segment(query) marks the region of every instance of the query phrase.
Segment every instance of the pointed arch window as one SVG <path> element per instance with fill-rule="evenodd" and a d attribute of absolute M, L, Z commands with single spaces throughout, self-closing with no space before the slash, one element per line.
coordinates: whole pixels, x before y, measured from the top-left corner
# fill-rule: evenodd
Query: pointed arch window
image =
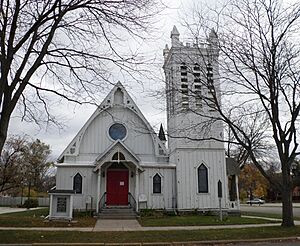
<path fill-rule="evenodd" d="M 122 161 L 120 160 L 125 160 L 125 158 L 124 154 L 120 152 L 117 152 L 113 155 L 112 160 Z"/>
<path fill-rule="evenodd" d="M 161 192 L 161 176 L 159 174 L 155 174 L 153 178 L 153 193 L 156 194 L 160 194 Z"/>
<path fill-rule="evenodd" d="M 82 192 L 82 176 L 78 173 L 74 176 L 73 181 L 73 191 L 74 189 L 77 194 L 81 194 Z"/>
<path fill-rule="evenodd" d="M 203 164 L 202 164 L 198 167 L 197 171 L 198 177 L 198 193 L 208 193 L 208 171 L 207 167 Z"/>

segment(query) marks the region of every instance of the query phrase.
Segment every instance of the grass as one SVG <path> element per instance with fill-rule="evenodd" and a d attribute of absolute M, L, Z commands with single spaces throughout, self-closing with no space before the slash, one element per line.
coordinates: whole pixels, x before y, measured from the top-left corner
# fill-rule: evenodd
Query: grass
<path fill-rule="evenodd" d="M 31 210 L 22 212 L 18 212 L 3 214 L 0 215 L 0 225 L 3 227 L 67 227 L 92 227 L 95 225 L 96 219 L 83 213 L 74 213 L 74 219 L 75 223 L 70 223 L 66 221 L 45 221 L 44 219 L 49 213 L 49 208 L 41 208 L 43 209 Z"/>
<path fill-rule="evenodd" d="M 227 225 L 256 224 L 273 223 L 275 222 L 263 219 L 246 218 L 235 216 L 230 217 L 226 217 L 220 222 L 219 217 L 215 216 L 193 215 L 187 215 L 185 216 L 173 216 L 151 217 L 140 217 L 139 221 L 141 225 L 146 227 L 161 226 L 193 226 L 216 225 Z"/>
<path fill-rule="evenodd" d="M 244 228 L 242 229 L 226 229 L 204 230 L 180 231 L 181 230 L 169 231 L 152 231 L 144 232 L 140 231 L 134 232 L 74 232 L 70 231 L 66 232 L 34 231 L 0 231 L 0 242 L 3 243 L 72 243 L 81 243 L 116 243 L 153 242 L 171 242 L 194 241 L 219 240 L 255 239 L 281 237 L 296 237 L 300 236 L 300 227 L 284 228 L 278 226 L 276 227 Z"/>

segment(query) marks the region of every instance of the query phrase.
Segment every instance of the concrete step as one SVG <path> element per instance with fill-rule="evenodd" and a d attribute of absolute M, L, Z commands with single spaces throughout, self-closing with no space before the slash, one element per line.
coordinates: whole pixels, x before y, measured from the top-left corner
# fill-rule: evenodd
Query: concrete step
<path fill-rule="evenodd" d="M 108 207 L 102 208 L 98 216 L 99 219 L 134 219 L 138 216 L 137 215 L 133 209 L 127 206 L 123 206 L 125 207 Z"/>
<path fill-rule="evenodd" d="M 133 213 L 135 212 L 131 209 L 128 209 L 124 210 L 126 209 L 122 210 L 124 209 L 120 210 L 114 209 L 112 210 L 108 209 L 110 210 L 106 209 L 102 209 L 101 212 L 101 213 L 114 214 L 124 214 L 129 213 Z"/>
<path fill-rule="evenodd" d="M 134 219 L 138 218 L 137 217 L 136 214 L 130 215 L 113 215 L 101 214 L 101 212 L 98 216 L 99 219 L 104 219 L 119 220 Z"/>

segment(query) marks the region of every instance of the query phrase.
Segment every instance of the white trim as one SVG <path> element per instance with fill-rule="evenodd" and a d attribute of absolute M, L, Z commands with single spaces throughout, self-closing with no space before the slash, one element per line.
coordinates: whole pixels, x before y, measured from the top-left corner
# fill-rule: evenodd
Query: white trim
<path fill-rule="evenodd" d="M 50 202 L 49 215 L 50 219 L 53 215 L 53 194 L 50 193 Z"/>
<path fill-rule="evenodd" d="M 135 175 L 135 192 L 136 208 L 136 212 L 140 211 L 139 210 L 139 174 L 138 169 L 136 166 Z"/>
<path fill-rule="evenodd" d="M 177 146 L 176 151 L 181 150 L 185 150 L 183 151 L 190 150 L 195 150 L 195 149 L 199 150 L 203 150 L 216 151 L 216 150 L 225 151 L 225 148 L 221 148 L 207 147 L 184 147 L 180 146 L 182 147 L 178 147 Z M 209 141 L 208 139 L 207 141 Z"/>
<path fill-rule="evenodd" d="M 94 172 L 96 172 L 104 164 L 108 162 L 114 162 L 112 159 L 112 157 L 115 153 L 116 151 L 121 152 L 122 152 L 125 157 L 125 160 L 121 162 L 125 163 L 128 162 L 133 163 L 134 167 L 135 166 L 142 171 L 143 169 L 139 164 L 140 160 L 122 141 L 118 140 L 116 140 L 113 144 L 108 147 L 104 152 L 97 157 L 94 163 L 96 164 L 94 168 Z"/>
<path fill-rule="evenodd" d="M 96 212 L 98 215 L 99 211 L 99 205 L 101 193 L 101 187 L 100 189 L 101 181 L 101 167 L 98 171 L 97 178 L 97 187 L 96 191 L 97 189 L 96 204 Z"/>
<path fill-rule="evenodd" d="M 54 164 L 56 167 L 94 167 L 97 165 L 93 164 L 85 164 L 79 163 L 81 164 L 69 163 L 58 163 Z"/>
<path fill-rule="evenodd" d="M 157 168 L 172 169 L 176 169 L 176 165 L 166 165 L 168 164 L 164 165 L 156 165 L 152 164 L 154 165 L 147 164 L 141 165 L 143 164 L 139 165 L 144 168 Z"/>
<path fill-rule="evenodd" d="M 69 218 L 72 218 L 73 216 L 72 217 L 73 213 L 73 197 L 74 196 L 70 195 L 69 202 L 70 202 L 69 209 L 70 209 L 69 214 Z"/>

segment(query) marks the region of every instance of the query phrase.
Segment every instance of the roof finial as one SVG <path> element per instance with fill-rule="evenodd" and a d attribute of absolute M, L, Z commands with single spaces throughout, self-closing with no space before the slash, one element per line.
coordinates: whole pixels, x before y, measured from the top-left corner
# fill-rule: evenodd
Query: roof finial
<path fill-rule="evenodd" d="M 164 50 L 163 48 L 163 53 L 164 59 L 167 59 L 169 52 L 169 48 L 167 44 L 166 43 Z"/>
<path fill-rule="evenodd" d="M 170 34 L 172 45 L 172 47 L 178 47 L 180 44 L 179 37 L 180 35 L 175 25 L 174 26 L 172 31 L 171 32 L 171 36 Z"/>
<path fill-rule="evenodd" d="M 166 140 L 165 133 L 163 127 L 163 126 L 161 123 L 159 132 L 158 136 L 161 141 L 165 142 Z"/>
<path fill-rule="evenodd" d="M 213 45 L 217 46 L 218 42 L 218 36 L 214 28 L 212 28 L 207 39 L 207 41 Z"/>

